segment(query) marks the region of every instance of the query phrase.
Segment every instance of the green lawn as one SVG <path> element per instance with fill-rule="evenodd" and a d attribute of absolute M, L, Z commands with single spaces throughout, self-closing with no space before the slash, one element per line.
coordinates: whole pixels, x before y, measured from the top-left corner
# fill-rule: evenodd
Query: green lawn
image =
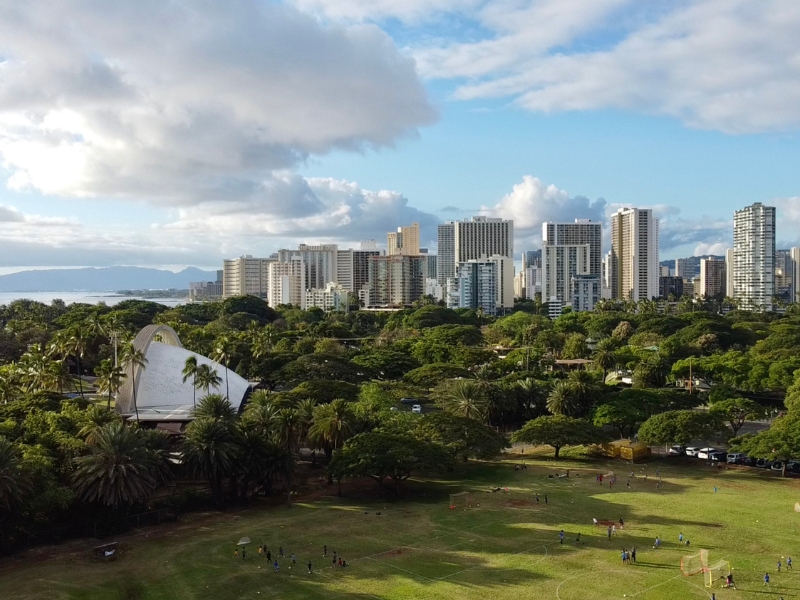
<path fill-rule="evenodd" d="M 547 598 L 574 600 L 632 597 L 638 600 L 710 598 L 701 576 L 683 577 L 679 570 L 680 556 L 706 547 L 712 563 L 723 558 L 732 563 L 738 591 L 714 589 L 719 600 L 734 598 L 800 598 L 800 572 L 776 573 L 776 560 L 788 555 L 800 560 L 800 515 L 792 509 L 800 497 L 800 481 L 776 478 L 757 471 L 722 470 L 660 462 L 634 467 L 637 477 L 626 487 L 631 467 L 619 462 L 536 461 L 527 456 L 528 470 L 514 472 L 513 462 L 465 465 L 449 480 L 410 483 L 408 501 L 390 501 L 326 498 L 288 508 L 260 507 L 222 514 L 191 515 L 164 529 L 148 529 L 118 538 L 125 548 L 117 562 L 95 563 L 87 553 L 93 541 L 30 552 L 23 558 L 0 563 L 0 596 L 4 599 L 63 598 L 86 599 L 282 598 L 500 599 Z M 279 574 L 250 546 L 246 561 L 232 557 L 235 542 L 248 535 L 254 544 L 265 543 L 274 554 L 282 544 L 287 554 L 297 553 L 298 565 L 291 569 L 289 559 L 281 560 Z M 471 510 L 448 510 L 448 493 L 467 489 L 476 490 Z M 592 527 L 591 518 L 625 520 L 625 529 L 608 542 L 605 530 Z M 595 483 L 595 474 L 615 469 L 619 479 L 614 489 Z M 622 565 L 620 550 L 636 545 L 638 565 Z M 348 569 L 331 569 L 330 554 L 334 549 L 348 561 Z M 491 486 L 509 486 L 510 495 L 485 492 Z M 771 589 L 765 591 L 762 580 L 765 569 L 772 575 Z M 691 541 L 691 551 L 678 545 L 679 532 Z M 570 479 L 546 477 L 570 467 Z M 656 490 L 656 468 L 664 479 L 660 490 Z M 656 535 L 662 539 L 661 549 L 652 549 Z M 322 559 L 322 544 L 328 545 L 329 559 Z M 565 543 L 560 545 L 558 531 L 565 530 Z M 533 492 L 540 494 L 541 504 L 533 504 Z M 313 561 L 313 574 L 307 574 L 307 560 Z"/>

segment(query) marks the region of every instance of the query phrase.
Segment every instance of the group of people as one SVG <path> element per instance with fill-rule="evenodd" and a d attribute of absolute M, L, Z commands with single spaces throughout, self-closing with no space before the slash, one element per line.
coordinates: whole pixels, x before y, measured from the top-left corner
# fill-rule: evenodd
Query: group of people
<path fill-rule="evenodd" d="M 636 562 L 636 548 L 632 547 L 630 551 L 623 549 L 621 555 L 623 564 L 631 564 Z"/>
<path fill-rule="evenodd" d="M 280 569 L 279 559 L 287 558 L 284 549 L 281 545 L 274 559 L 271 551 L 267 548 L 266 544 L 257 546 L 258 557 L 263 557 L 267 560 L 268 564 L 271 564 L 277 573 Z M 347 567 L 347 562 L 333 550 L 332 567 Z M 290 568 L 297 565 L 297 557 L 293 552 L 289 557 L 291 564 Z M 307 564 L 308 574 L 313 573 L 313 565 L 310 559 Z M 246 547 L 242 546 L 241 551 L 242 560 L 246 560 Z M 323 545 L 323 557 L 328 557 L 328 552 L 327 545 Z M 234 557 L 238 558 L 240 554 L 239 546 L 235 546 Z"/>

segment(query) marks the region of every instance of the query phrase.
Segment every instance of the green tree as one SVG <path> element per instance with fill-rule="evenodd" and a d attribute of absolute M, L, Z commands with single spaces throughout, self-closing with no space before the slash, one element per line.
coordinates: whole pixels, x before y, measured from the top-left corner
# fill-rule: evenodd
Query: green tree
<path fill-rule="evenodd" d="M 489 415 L 489 403 L 485 387 L 474 380 L 461 379 L 449 382 L 437 399 L 438 403 L 448 412 L 454 415 L 470 418 L 484 423 Z"/>
<path fill-rule="evenodd" d="M 733 436 L 736 436 L 738 432 L 744 424 L 746 420 L 754 420 L 764 418 L 766 414 L 766 410 L 759 404 L 749 399 L 743 398 L 732 398 L 726 400 L 718 401 L 711 406 L 709 412 L 717 416 L 724 421 L 730 426 Z"/>
<path fill-rule="evenodd" d="M 329 466 L 335 479 L 340 479 L 345 476 L 356 477 L 370 477 L 383 487 L 387 478 L 394 482 L 396 495 L 400 495 L 403 482 L 414 472 L 423 472 L 440 473 L 452 468 L 454 463 L 452 455 L 440 445 L 424 441 L 409 435 L 401 435 L 378 432 L 358 434 L 346 441 L 340 450 L 335 453 Z"/>
<path fill-rule="evenodd" d="M 612 401 L 598 406 L 594 412 L 593 421 L 594 425 L 600 427 L 611 426 L 623 439 L 626 427 L 631 435 L 637 424 L 648 418 L 640 407 L 629 402 L 617 400 Z"/>
<path fill-rule="evenodd" d="M 233 473 L 238 460 L 239 450 L 234 433 L 229 425 L 223 422 L 207 418 L 202 418 L 194 421 L 187 427 L 183 448 L 183 455 L 185 463 L 194 476 L 200 477 L 208 481 L 215 504 L 220 508 L 225 505 L 224 479 Z"/>
<path fill-rule="evenodd" d="M 538 445 L 548 445 L 554 448 L 554 458 L 559 458 L 560 449 L 565 446 L 582 445 L 599 443 L 605 440 L 605 436 L 601 430 L 585 420 L 562 415 L 539 417 L 528 422 L 519 430 L 512 435 L 512 442 L 517 443 L 524 443 Z"/>
<path fill-rule="evenodd" d="M 199 367 L 196 355 L 191 355 L 186 360 L 182 372 L 182 380 L 184 384 L 190 379 L 192 379 L 193 391 L 193 408 L 196 408 L 197 375 Z"/>
<path fill-rule="evenodd" d="M 355 433 L 356 417 L 349 404 L 344 399 L 336 399 L 328 404 L 316 406 L 313 413 L 313 423 L 308 434 L 315 446 L 326 450 L 326 454 L 337 449 L 350 437 Z"/>
<path fill-rule="evenodd" d="M 225 371 L 226 398 L 229 399 L 228 376 L 229 364 L 233 350 L 233 345 L 231 339 L 226 336 L 221 336 L 216 342 L 212 358 L 216 361 L 224 365 Z"/>
<path fill-rule="evenodd" d="M 616 341 L 612 338 L 604 338 L 598 342 L 592 357 L 595 366 L 603 371 L 603 380 L 604 382 L 609 371 L 613 369 L 617 365 L 616 348 Z"/>
<path fill-rule="evenodd" d="M 659 413 L 651 417 L 640 426 L 638 433 L 639 440 L 648 444 L 679 445 L 683 446 L 696 439 L 710 439 L 719 429 L 719 423 L 715 416 L 706 413 L 696 412 L 689 410 L 678 410 Z"/>
<path fill-rule="evenodd" d="M 107 409 L 110 409 L 112 395 L 116 394 L 122 385 L 123 380 L 126 376 L 122 368 L 113 364 L 112 360 L 108 359 L 102 361 L 95 370 L 97 377 L 95 384 L 101 393 L 107 393 Z"/>
<path fill-rule="evenodd" d="M 200 364 L 194 377 L 194 385 L 196 389 L 203 389 L 207 394 L 212 387 L 218 388 L 222 381 L 215 370 L 208 364 Z"/>
<path fill-rule="evenodd" d="M 30 482 L 23 471 L 18 451 L 11 442 L 4 437 L 0 436 L 0 510 L 10 512 L 18 507 L 31 491 Z"/>
<path fill-rule="evenodd" d="M 442 445 L 458 459 L 466 461 L 470 458 L 490 460 L 496 457 L 505 448 L 509 446 L 507 440 L 492 428 L 472 419 L 442 412 L 425 414 L 418 421 L 414 429 L 414 435 L 424 440 Z"/>
<path fill-rule="evenodd" d="M 80 430 L 78 431 L 77 436 L 85 440 L 88 445 L 96 445 L 98 433 L 106 426 L 119 420 L 118 416 L 108 408 L 104 408 L 98 405 L 90 405 L 83 413 L 83 422 Z"/>
<path fill-rule="evenodd" d="M 147 499 L 156 487 L 157 481 L 153 474 L 157 466 L 156 461 L 146 445 L 140 429 L 125 427 L 122 423 L 116 422 L 103 427 L 95 433 L 95 443 L 89 447 L 89 454 L 75 459 L 76 467 L 73 477 L 73 483 L 76 493 L 87 502 L 96 502 L 117 508 L 142 503 Z"/>
<path fill-rule="evenodd" d="M 123 350 L 122 362 L 130 372 L 132 387 L 132 396 L 137 423 L 140 423 L 137 400 L 136 387 L 136 377 L 137 371 L 145 371 L 148 360 L 141 351 L 136 348 L 133 343 L 129 343 Z"/>
<path fill-rule="evenodd" d="M 236 412 L 229 400 L 220 394 L 209 394 L 202 397 L 193 412 L 193 416 L 197 419 L 206 419 L 221 423 L 227 426 L 231 427 L 235 424 Z"/>
<path fill-rule="evenodd" d="M 404 379 L 410 383 L 428 389 L 434 387 L 444 379 L 468 378 L 470 375 L 469 371 L 461 367 L 448 364 L 436 363 L 424 365 L 407 373 Z"/>
<path fill-rule="evenodd" d="M 782 475 L 785 476 L 786 462 L 800 455 L 800 414 L 791 412 L 786 415 L 775 419 L 769 428 L 754 435 L 748 435 L 732 440 L 733 447 L 737 450 L 747 453 L 750 457 L 768 459 L 774 461 L 778 460 L 782 461 Z"/>

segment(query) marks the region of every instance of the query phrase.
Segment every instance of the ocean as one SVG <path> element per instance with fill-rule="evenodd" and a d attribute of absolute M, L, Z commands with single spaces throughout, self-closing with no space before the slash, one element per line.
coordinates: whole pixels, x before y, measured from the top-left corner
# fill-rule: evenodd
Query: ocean
<path fill-rule="evenodd" d="M 55 299 L 62 299 L 66 304 L 81 303 L 98 304 L 102 302 L 111 306 L 128 299 L 147 300 L 163 304 L 167 306 L 176 306 L 187 302 L 189 298 L 156 298 L 152 299 L 132 296 L 119 296 L 112 292 L 0 292 L 0 306 L 8 304 L 15 300 L 28 299 L 49 304 Z"/>

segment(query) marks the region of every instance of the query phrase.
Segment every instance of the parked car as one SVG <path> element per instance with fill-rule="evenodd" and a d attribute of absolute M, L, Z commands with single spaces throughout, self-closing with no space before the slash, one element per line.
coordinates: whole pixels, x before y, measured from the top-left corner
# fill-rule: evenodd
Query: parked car
<path fill-rule="evenodd" d="M 757 460 L 748 456 L 745 456 L 745 457 L 741 459 L 741 464 L 745 466 L 751 467 L 755 467 L 756 465 Z"/>
<path fill-rule="evenodd" d="M 747 458 L 747 454 L 735 452 L 733 453 L 728 453 L 726 457 L 726 462 L 730 464 L 743 464 L 743 459 Z"/>
<path fill-rule="evenodd" d="M 685 452 L 687 456 L 696 456 L 697 454 L 700 450 L 700 448 L 696 447 L 691 447 L 691 446 L 685 448 Z"/>
<path fill-rule="evenodd" d="M 707 460 L 709 459 L 711 454 L 719 451 L 718 449 L 711 447 L 706 447 L 699 449 L 695 456 L 700 459 Z"/>
<path fill-rule="evenodd" d="M 413 405 L 418 402 L 415 398 L 401 398 L 400 400 L 401 404 L 408 405 Z"/>
<path fill-rule="evenodd" d="M 422 406 L 418 404 L 416 404 L 412 406 L 411 412 L 415 414 L 421 414 L 422 410 Z"/>
<path fill-rule="evenodd" d="M 767 459 L 757 459 L 755 466 L 758 468 L 762 468 L 767 469 L 771 468 L 773 462 Z"/>
<path fill-rule="evenodd" d="M 777 461 L 773 462 L 770 468 L 775 471 L 782 471 L 783 469 L 783 462 L 781 461 Z"/>
<path fill-rule="evenodd" d="M 788 462 L 787 463 L 787 471 L 797 474 L 800 474 L 800 462 L 796 461 L 790 461 Z"/>
<path fill-rule="evenodd" d="M 717 451 L 709 454 L 709 459 L 713 462 L 725 462 L 727 456 L 726 452 L 722 451 Z"/>
<path fill-rule="evenodd" d="M 679 445 L 674 445 L 676 446 L 671 446 L 668 450 L 668 454 L 671 456 L 677 456 L 686 455 L 686 451 L 683 447 Z"/>

